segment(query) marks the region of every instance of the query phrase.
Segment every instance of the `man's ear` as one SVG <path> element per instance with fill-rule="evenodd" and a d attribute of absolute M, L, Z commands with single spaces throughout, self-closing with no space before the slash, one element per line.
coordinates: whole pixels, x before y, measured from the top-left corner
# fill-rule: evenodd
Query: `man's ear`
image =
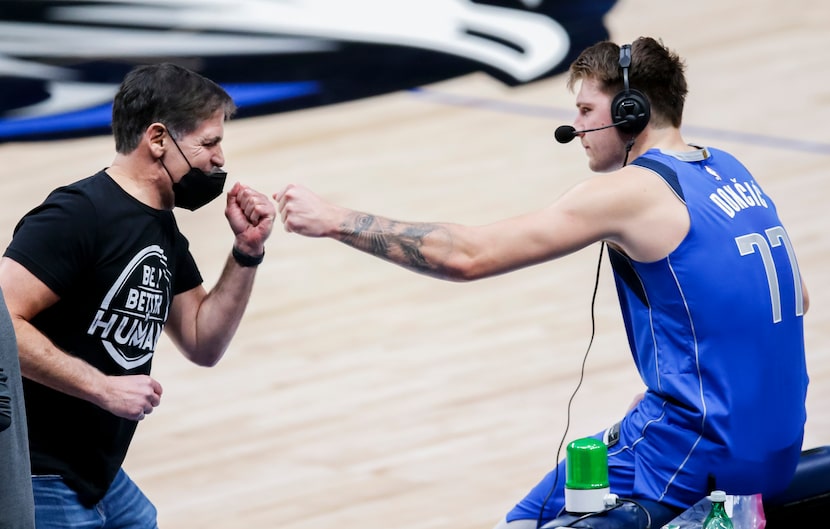
<path fill-rule="evenodd" d="M 168 134 L 167 128 L 161 123 L 154 123 L 149 126 L 145 132 L 145 136 L 149 144 L 149 147 L 154 157 L 161 158 L 165 150 L 164 146 L 166 137 Z"/>

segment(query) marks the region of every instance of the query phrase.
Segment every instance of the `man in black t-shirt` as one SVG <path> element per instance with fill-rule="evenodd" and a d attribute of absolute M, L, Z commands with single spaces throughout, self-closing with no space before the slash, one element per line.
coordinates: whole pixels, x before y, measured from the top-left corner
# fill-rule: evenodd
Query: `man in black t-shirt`
<path fill-rule="evenodd" d="M 136 67 L 126 76 L 114 100 L 112 122 L 116 153 L 113 164 L 93 175 L 52 191 L 44 201 L 21 219 L 0 263 L 0 287 L 5 295 L 17 338 L 26 404 L 36 521 L 40 528 L 85 527 L 157 527 L 155 508 L 121 468 L 137 425 L 160 403 L 163 388 L 150 374 L 154 349 L 163 330 L 192 363 L 211 367 L 221 359 L 240 322 L 252 290 L 256 269 L 264 256 L 264 245 L 273 228 L 275 208 L 267 196 L 237 182 L 228 192 L 225 214 L 234 237 L 225 268 L 210 294 L 202 284 L 201 275 L 172 211 L 176 205 L 193 211 L 222 194 L 226 174 L 221 169 L 225 162 L 221 145 L 225 122 L 236 111 L 232 98 L 217 84 L 187 69 L 169 63 Z"/>

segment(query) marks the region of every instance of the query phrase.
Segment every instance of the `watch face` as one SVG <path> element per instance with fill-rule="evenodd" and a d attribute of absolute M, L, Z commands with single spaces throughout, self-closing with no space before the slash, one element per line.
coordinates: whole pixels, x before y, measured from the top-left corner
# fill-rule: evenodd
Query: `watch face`
<path fill-rule="evenodd" d="M 4 0 L 0 46 L 0 141 L 56 138 L 109 133 L 111 102 L 124 75 L 136 64 L 162 60 L 181 64 L 219 82 L 237 102 L 239 118 L 342 102 L 421 86 L 478 71 L 487 73 L 511 87 L 563 72 L 582 49 L 609 36 L 602 19 L 617 1 L 565 2 L 546 0 L 463 1 L 459 0 L 232 0 L 207 0 L 196 3 L 184 0 L 115 2 L 52 0 Z"/>

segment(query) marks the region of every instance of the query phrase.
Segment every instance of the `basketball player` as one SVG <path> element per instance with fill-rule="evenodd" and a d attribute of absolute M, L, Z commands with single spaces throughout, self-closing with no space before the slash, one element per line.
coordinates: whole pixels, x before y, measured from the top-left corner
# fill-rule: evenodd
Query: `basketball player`
<path fill-rule="evenodd" d="M 622 47 L 607 40 L 585 49 L 569 68 L 569 88 L 577 90 L 575 128 L 561 127 L 556 138 L 563 142 L 578 136 L 594 175 L 573 187 L 544 209 L 480 226 L 430 222 L 402 222 L 333 205 L 302 186 L 290 185 L 274 194 L 286 230 L 310 237 L 328 237 L 421 274 L 456 281 L 475 280 L 554 260 L 597 243 L 607 245 L 632 356 L 647 390 L 615 426 L 594 436 L 607 442 L 610 490 L 621 498 L 650 501 L 666 508 L 664 518 L 651 520 L 656 528 L 718 487 L 732 494 L 763 494 L 765 500 L 783 491 L 793 476 L 802 446 L 808 383 L 802 321 L 809 304 L 791 241 L 771 198 L 749 171 L 734 156 L 715 148 L 687 144 L 680 131 L 687 86 L 684 60 L 656 39 L 644 37 Z M 564 511 L 564 460 L 522 498 L 498 525 L 499 529 L 532 529 L 554 519 Z"/>

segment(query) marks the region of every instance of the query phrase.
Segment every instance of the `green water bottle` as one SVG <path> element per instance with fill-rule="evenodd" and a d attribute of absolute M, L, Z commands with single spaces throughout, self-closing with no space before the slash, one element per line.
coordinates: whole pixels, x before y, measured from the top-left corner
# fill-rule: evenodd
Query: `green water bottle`
<path fill-rule="evenodd" d="M 708 498 L 711 502 L 711 509 L 704 520 L 702 529 L 734 529 L 734 526 L 725 509 L 726 493 L 720 490 L 714 490 Z"/>

